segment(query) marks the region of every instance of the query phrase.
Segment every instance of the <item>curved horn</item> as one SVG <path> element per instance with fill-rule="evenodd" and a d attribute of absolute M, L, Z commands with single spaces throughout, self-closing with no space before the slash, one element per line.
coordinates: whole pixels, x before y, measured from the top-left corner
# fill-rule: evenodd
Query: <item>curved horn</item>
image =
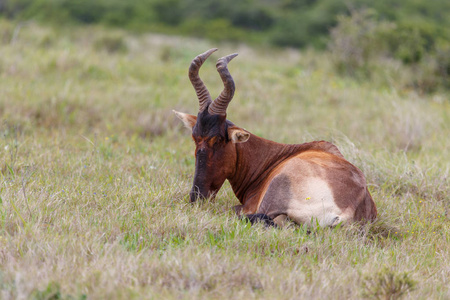
<path fill-rule="evenodd" d="M 235 86 L 234 81 L 232 77 L 229 72 L 227 65 L 232 59 L 238 55 L 237 53 L 220 58 L 217 62 L 216 67 L 220 75 L 224 85 L 224 89 L 221 93 L 208 108 L 208 112 L 211 114 L 220 115 L 226 115 L 226 110 L 229 103 L 232 99 L 234 95 L 235 90 Z"/>
<path fill-rule="evenodd" d="M 196 92 L 199 102 L 199 113 L 205 110 L 211 102 L 211 98 L 210 94 L 208 90 L 199 76 L 199 70 L 202 65 L 207 58 L 214 52 L 218 50 L 217 48 L 213 48 L 195 57 L 191 63 L 189 70 L 189 77 L 192 84 Z"/>

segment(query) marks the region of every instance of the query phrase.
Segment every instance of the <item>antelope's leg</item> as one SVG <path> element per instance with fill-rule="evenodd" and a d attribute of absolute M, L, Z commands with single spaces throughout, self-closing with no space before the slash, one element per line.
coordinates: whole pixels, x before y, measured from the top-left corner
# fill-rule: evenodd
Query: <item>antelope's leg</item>
<path fill-rule="evenodd" d="M 275 223 L 273 219 L 267 215 L 262 213 L 250 214 L 245 214 L 244 207 L 244 205 L 237 205 L 232 208 L 234 209 L 237 216 L 241 219 L 247 220 L 250 221 L 252 225 L 258 222 L 262 222 L 265 226 L 266 227 L 272 226 L 277 227 L 277 223 Z"/>
<path fill-rule="evenodd" d="M 243 216 L 243 217 L 247 219 L 251 222 L 252 225 L 259 222 L 263 223 L 265 227 L 278 227 L 274 220 L 267 215 L 265 214 L 250 214 Z"/>
<path fill-rule="evenodd" d="M 234 210 L 237 216 L 241 216 L 244 205 L 237 205 L 233 207 Z"/>
<path fill-rule="evenodd" d="M 287 226 L 285 225 L 289 223 L 288 220 L 289 220 L 287 216 L 288 215 L 281 214 L 274 218 L 273 217 L 273 222 L 279 227 L 281 228 Z"/>

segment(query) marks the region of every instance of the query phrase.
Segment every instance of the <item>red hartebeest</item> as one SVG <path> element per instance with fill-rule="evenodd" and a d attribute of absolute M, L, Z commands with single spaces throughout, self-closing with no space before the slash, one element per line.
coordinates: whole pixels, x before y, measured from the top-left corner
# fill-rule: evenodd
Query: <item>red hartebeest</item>
<path fill-rule="evenodd" d="M 333 226 L 343 222 L 366 220 L 374 220 L 378 212 L 367 187 L 365 177 L 359 169 L 346 160 L 335 145 L 325 141 L 317 141 L 301 144 L 282 144 L 263 139 L 235 125 L 226 119 L 226 109 L 234 94 L 235 88 L 234 82 L 226 64 L 238 54 L 233 54 L 219 59 L 216 66 L 225 88 L 213 102 L 206 87 L 199 76 L 199 69 L 203 63 L 216 49 L 212 49 L 194 58 L 189 69 L 189 77 L 198 97 L 200 109 L 197 116 L 173 111 L 192 132 L 192 137 L 196 146 L 195 154 L 196 160 L 194 181 L 190 196 L 191 203 L 200 198 L 214 197 L 226 179 L 228 179 L 236 196 L 242 205 L 236 207 L 237 213 L 246 215 L 253 221 L 256 217 L 265 221 L 269 224 L 278 223 L 287 217 L 299 224 L 317 223 L 322 226 Z"/>

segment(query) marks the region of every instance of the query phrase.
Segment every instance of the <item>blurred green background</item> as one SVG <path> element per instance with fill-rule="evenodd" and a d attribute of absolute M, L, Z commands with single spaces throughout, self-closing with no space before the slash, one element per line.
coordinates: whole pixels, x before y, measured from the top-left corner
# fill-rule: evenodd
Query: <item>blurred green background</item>
<path fill-rule="evenodd" d="M 422 92 L 433 92 L 438 89 L 450 89 L 450 1 L 445 0 L 296 0 L 126 0 L 5 0 L 0 2 L 0 16 L 10 19 L 21 20 L 34 20 L 58 25 L 91 24 L 99 24 L 109 27 L 118 27 L 138 33 L 151 32 L 180 35 L 195 36 L 216 41 L 232 41 L 260 45 L 301 48 L 312 48 L 331 52 L 335 60 L 336 69 L 341 73 L 365 79 L 370 78 L 375 66 L 379 66 L 381 60 L 394 60 L 421 70 L 420 76 L 411 80 L 411 86 Z"/>

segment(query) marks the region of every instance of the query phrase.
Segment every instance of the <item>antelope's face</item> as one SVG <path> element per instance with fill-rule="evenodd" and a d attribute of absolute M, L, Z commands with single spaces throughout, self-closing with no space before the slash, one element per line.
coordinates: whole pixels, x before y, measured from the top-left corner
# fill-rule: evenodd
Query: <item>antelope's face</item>
<path fill-rule="evenodd" d="M 198 71 L 201 65 L 211 53 L 218 49 L 212 49 L 194 58 L 192 62 L 189 71 L 189 76 L 199 98 L 200 108 L 197 117 L 192 115 L 173 111 L 181 119 L 186 127 L 192 130 L 192 137 L 195 143 L 195 174 L 192 188 L 190 194 L 190 201 L 193 202 L 200 198 L 214 197 L 217 192 L 221 187 L 226 179 L 234 173 L 236 164 L 236 152 L 235 143 L 241 143 L 246 141 L 251 137 L 249 133 L 226 120 L 226 109 L 234 93 L 234 83 L 232 78 L 227 69 L 227 64 L 236 54 L 219 59 L 217 66 L 220 75 L 224 83 L 225 89 L 216 100 L 212 102 L 208 91 L 198 76 Z"/>

